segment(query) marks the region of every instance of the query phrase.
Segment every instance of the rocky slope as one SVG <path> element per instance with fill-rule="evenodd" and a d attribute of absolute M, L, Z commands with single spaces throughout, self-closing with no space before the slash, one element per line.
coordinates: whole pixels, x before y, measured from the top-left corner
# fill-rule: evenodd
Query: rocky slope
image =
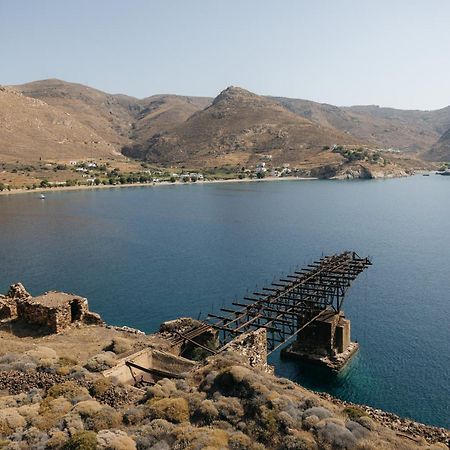
<path fill-rule="evenodd" d="M 341 107 L 304 100 L 278 97 L 274 99 L 297 114 L 323 125 L 333 127 L 339 130 L 349 133 L 363 141 L 380 148 L 393 148 L 408 152 L 427 152 L 450 124 L 450 107 L 435 111 L 401 110 L 390 108 L 383 108 L 376 106 L 363 106 Z"/>
<path fill-rule="evenodd" d="M 86 329 L 91 337 L 91 354 L 84 352 L 87 359 L 78 359 L 61 352 L 61 346 L 54 346 L 80 330 L 69 331 L 57 338 L 36 338 L 20 353 L 5 353 L 5 349 L 0 350 L 0 444 L 3 449 L 123 450 L 215 449 L 248 450 L 330 450 L 334 449 L 377 450 L 432 450 L 445 449 L 450 436 L 449 431 L 417 424 L 402 422 L 379 411 L 374 413 L 364 408 L 339 402 L 311 392 L 286 379 L 279 378 L 260 369 L 249 367 L 243 357 L 231 350 L 205 360 L 183 379 L 162 379 L 146 390 L 119 385 L 101 375 L 101 371 L 115 364 L 122 351 L 141 345 L 136 341 L 144 338 L 125 332 L 116 332 L 108 346 L 113 351 L 99 351 L 106 338 L 104 328 L 92 325 Z M 2 339 L 8 343 L 6 334 Z M 149 336 L 147 344 L 152 344 Z"/>
<path fill-rule="evenodd" d="M 91 127 L 84 124 L 71 115 L 69 111 L 63 111 L 40 100 L 28 97 L 8 88 L 0 88 L 0 160 L 5 161 L 39 161 L 40 158 L 60 161 L 69 160 L 73 158 L 110 157 L 120 157 L 119 149 L 105 139 Z"/>
<path fill-rule="evenodd" d="M 449 162 L 450 160 L 450 127 L 431 148 L 430 150 L 423 155 L 425 159 L 432 161 Z"/>

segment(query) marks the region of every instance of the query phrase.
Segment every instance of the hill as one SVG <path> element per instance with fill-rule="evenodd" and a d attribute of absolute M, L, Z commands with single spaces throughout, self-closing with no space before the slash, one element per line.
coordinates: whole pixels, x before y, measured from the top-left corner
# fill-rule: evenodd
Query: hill
<path fill-rule="evenodd" d="M 174 127 L 168 132 L 156 134 L 145 142 L 137 143 L 124 151 L 126 155 L 143 158 L 152 162 L 161 162 L 167 164 L 182 164 L 214 166 L 229 164 L 244 164 L 257 161 L 264 154 L 271 154 L 275 163 L 302 163 L 315 160 L 325 162 L 334 162 L 339 160 L 339 156 L 323 149 L 337 143 L 355 145 L 361 142 L 350 135 L 332 128 L 323 126 L 306 119 L 290 111 L 275 101 L 236 87 L 229 87 L 220 93 L 208 107 L 195 113 L 184 122 Z"/>
<path fill-rule="evenodd" d="M 431 148 L 430 150 L 423 155 L 424 158 L 431 161 L 450 162 L 450 127 L 439 139 Z"/>
<path fill-rule="evenodd" d="M 48 79 L 11 87 L 27 97 L 39 100 L 54 108 L 54 112 L 58 111 L 69 115 L 75 121 L 88 129 L 97 136 L 113 146 L 115 150 L 114 154 L 108 156 L 121 156 L 120 151 L 122 147 L 130 145 L 135 141 L 141 142 L 149 138 L 154 134 L 171 128 L 184 121 L 195 112 L 207 106 L 211 100 L 206 98 L 177 96 L 173 95 L 159 95 L 141 99 L 119 94 L 109 94 L 87 86 L 55 79 Z M 37 146 L 39 153 L 46 159 L 53 157 L 48 154 L 47 147 L 41 147 L 38 138 Z M 22 147 L 20 160 L 27 161 L 31 158 L 26 149 Z M 102 157 L 103 153 L 96 153 L 95 148 L 90 157 Z M 72 159 L 85 154 L 78 151 L 73 154 Z M 39 121 L 40 111 L 35 109 L 34 114 Z"/>
<path fill-rule="evenodd" d="M 333 127 L 341 131 L 350 133 L 357 138 L 378 147 L 387 149 L 392 148 L 407 152 L 415 152 L 422 153 L 427 151 L 450 125 L 450 107 L 434 111 L 402 110 L 391 108 L 383 108 L 374 105 L 364 106 L 339 107 L 327 104 L 318 103 L 306 100 L 275 97 L 275 100 L 293 112 L 301 116 L 325 126 Z"/>
<path fill-rule="evenodd" d="M 375 106 L 341 107 L 299 99 L 259 96 L 239 88 L 227 88 L 216 99 L 173 95 L 156 95 L 142 99 L 119 94 L 109 94 L 90 87 L 55 79 L 50 79 L 14 86 L 3 91 L 0 115 L 14 132 L 2 130 L 0 137 L 0 155 L 3 161 L 32 162 L 39 158 L 63 162 L 72 159 L 94 159 L 105 158 L 125 161 L 121 153 L 157 164 L 186 165 L 193 167 L 253 164 L 266 154 L 272 155 L 275 164 L 288 163 L 310 167 L 338 163 L 343 159 L 322 149 L 335 144 L 373 148 L 394 149 L 431 160 L 446 160 L 444 133 L 450 128 L 450 107 L 435 111 L 406 111 Z M 42 102 L 25 104 L 27 98 Z M 13 90 L 22 93 L 22 97 L 12 95 Z M 41 106 L 31 108 L 32 104 Z"/>
<path fill-rule="evenodd" d="M 8 88 L 0 88 L 0 146 L 0 157 L 2 161 L 9 162 L 13 161 L 28 162 L 37 161 L 41 158 L 62 161 L 74 158 L 110 157 L 117 157 L 121 155 L 118 149 L 95 130 L 79 121 L 67 111 L 63 111 L 40 100 L 25 96 L 20 93 Z"/>

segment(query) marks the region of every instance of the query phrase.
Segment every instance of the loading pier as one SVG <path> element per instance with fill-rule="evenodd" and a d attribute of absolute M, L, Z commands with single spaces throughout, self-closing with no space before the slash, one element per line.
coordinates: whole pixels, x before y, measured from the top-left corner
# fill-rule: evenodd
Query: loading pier
<path fill-rule="evenodd" d="M 357 276 L 373 263 L 367 258 L 361 258 L 354 252 L 346 251 L 340 254 L 322 257 L 302 270 L 293 273 L 249 296 L 244 297 L 242 302 L 232 302 L 232 308 L 220 308 L 226 315 L 208 314 L 209 325 L 218 331 L 222 348 L 238 336 L 260 329 L 265 329 L 267 336 L 267 349 L 268 355 L 278 349 L 296 336 L 295 342 L 282 350 L 282 356 L 312 361 L 325 365 L 334 370 L 340 370 L 358 349 L 358 344 L 350 341 L 350 321 L 345 318 L 342 308 L 346 293 Z"/>

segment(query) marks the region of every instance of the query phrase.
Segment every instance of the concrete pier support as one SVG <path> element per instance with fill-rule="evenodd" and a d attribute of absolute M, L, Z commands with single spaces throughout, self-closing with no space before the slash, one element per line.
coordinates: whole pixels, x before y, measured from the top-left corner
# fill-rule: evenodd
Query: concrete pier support
<path fill-rule="evenodd" d="M 294 359 L 302 360 L 326 366 L 335 371 L 342 369 L 345 365 L 357 351 L 359 346 L 357 343 L 351 342 L 351 333 L 350 320 L 346 319 L 343 312 L 337 313 L 330 311 L 330 313 L 319 318 L 299 333 L 295 342 L 281 352 L 282 356 Z"/>

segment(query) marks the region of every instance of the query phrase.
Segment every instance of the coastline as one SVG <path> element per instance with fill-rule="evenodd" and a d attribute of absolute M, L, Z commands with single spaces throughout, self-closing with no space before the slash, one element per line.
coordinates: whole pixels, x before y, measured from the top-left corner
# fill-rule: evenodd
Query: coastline
<path fill-rule="evenodd" d="M 137 183 L 109 185 L 97 185 L 89 186 L 85 185 L 77 186 L 66 186 L 45 188 L 39 187 L 35 189 L 28 189 L 22 188 L 0 191 L 0 195 L 9 195 L 26 194 L 52 192 L 87 190 L 108 189 L 122 188 L 143 187 L 173 186 L 190 185 L 214 184 L 233 183 L 266 182 L 281 181 L 309 181 L 318 180 L 318 178 L 306 177 L 266 177 L 262 179 L 251 179 L 247 178 L 241 179 L 231 179 L 209 180 L 190 182 L 175 182 L 165 181 L 157 183 Z"/>

